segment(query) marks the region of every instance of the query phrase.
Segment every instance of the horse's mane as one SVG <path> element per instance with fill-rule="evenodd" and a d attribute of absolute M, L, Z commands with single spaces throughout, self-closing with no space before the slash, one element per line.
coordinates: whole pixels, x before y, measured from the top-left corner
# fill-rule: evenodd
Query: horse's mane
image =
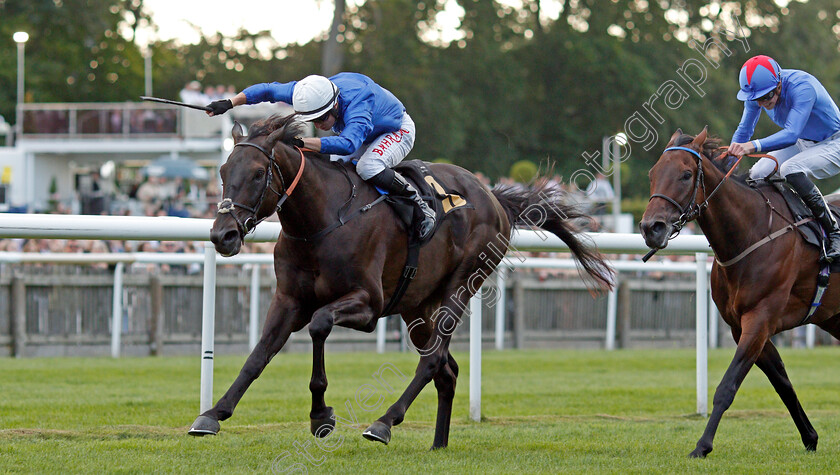
<path fill-rule="evenodd" d="M 729 155 L 722 158 L 720 157 L 722 153 L 721 146 L 721 138 L 712 136 L 705 141 L 702 148 L 702 154 L 707 157 L 714 166 L 723 173 L 727 173 L 732 166 L 734 166 L 737 159 L 733 156 Z M 683 134 L 677 138 L 673 145 L 676 146 L 683 146 L 693 141 L 695 137 L 690 135 Z M 730 178 L 746 185 L 747 173 L 733 173 Z"/>
<path fill-rule="evenodd" d="M 302 122 L 295 120 L 295 113 L 287 116 L 274 115 L 265 119 L 255 122 L 249 129 L 249 134 L 247 138 L 251 139 L 262 136 L 268 135 L 280 129 L 284 129 L 280 138 L 281 141 L 286 142 L 295 137 L 304 134 L 305 125 Z"/>

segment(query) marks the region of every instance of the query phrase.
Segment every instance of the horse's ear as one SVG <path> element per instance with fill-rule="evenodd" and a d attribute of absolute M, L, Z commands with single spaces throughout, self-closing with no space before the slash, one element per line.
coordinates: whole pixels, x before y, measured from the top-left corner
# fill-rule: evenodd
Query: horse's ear
<path fill-rule="evenodd" d="M 269 150 L 274 148 L 276 144 L 283 136 L 285 131 L 283 127 L 276 130 L 269 135 L 266 141 L 266 145 Z"/>
<path fill-rule="evenodd" d="M 236 121 L 235 120 L 231 131 L 234 142 L 234 144 L 238 143 L 242 140 L 244 136 L 242 130 L 241 124 Z"/>
<path fill-rule="evenodd" d="M 666 147 L 671 147 L 676 141 L 683 134 L 682 129 L 678 128 L 671 137 Z"/>
<path fill-rule="evenodd" d="M 702 132 L 696 136 L 692 143 L 695 148 L 702 150 L 703 146 L 706 141 L 708 133 L 708 126 L 705 126 Z"/>

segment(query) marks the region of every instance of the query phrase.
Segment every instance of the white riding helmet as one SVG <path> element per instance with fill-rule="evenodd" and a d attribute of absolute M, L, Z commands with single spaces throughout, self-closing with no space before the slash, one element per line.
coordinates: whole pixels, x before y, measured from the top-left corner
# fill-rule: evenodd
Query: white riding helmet
<path fill-rule="evenodd" d="M 320 117 L 330 110 L 338 101 L 339 90 L 328 78 L 318 75 L 309 75 L 298 82 L 295 86 L 292 99 L 293 107 L 296 112 L 299 119 L 305 122 L 311 121 Z"/>

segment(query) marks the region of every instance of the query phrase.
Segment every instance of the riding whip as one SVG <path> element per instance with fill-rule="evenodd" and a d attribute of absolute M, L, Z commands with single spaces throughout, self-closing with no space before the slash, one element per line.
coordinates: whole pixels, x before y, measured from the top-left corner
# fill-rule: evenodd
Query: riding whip
<path fill-rule="evenodd" d="M 155 102 L 185 107 L 193 109 L 200 110 L 207 112 L 213 112 L 209 107 L 192 104 L 165 99 L 153 97 L 145 96 L 140 96 L 141 99 L 145 101 Z"/>

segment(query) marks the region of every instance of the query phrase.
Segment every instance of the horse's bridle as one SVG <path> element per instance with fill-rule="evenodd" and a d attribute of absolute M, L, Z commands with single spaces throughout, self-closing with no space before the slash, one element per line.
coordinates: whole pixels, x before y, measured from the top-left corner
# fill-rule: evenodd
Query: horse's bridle
<path fill-rule="evenodd" d="M 296 176 L 288 188 L 286 188 L 280 168 L 275 159 L 273 147 L 270 152 L 260 145 L 250 142 L 238 142 L 234 146 L 246 146 L 255 148 L 264 154 L 269 159 L 269 164 L 266 168 L 266 182 L 257 204 L 253 207 L 234 202 L 228 197 L 217 203 L 218 214 L 230 214 L 234 219 L 243 237 L 253 231 L 259 223 L 266 219 L 271 213 L 262 218 L 257 217 L 258 211 L 262 206 L 266 194 L 269 190 L 279 198 L 274 212 L 280 212 L 283 204 L 291 195 L 301 178 L 305 165 L 305 156 L 303 150 L 296 146 L 301 156 L 301 164 Z M 272 185 L 273 174 L 272 169 L 276 169 L 276 173 L 280 180 L 282 191 L 277 191 Z M 252 214 L 243 221 L 233 212 L 238 207 Z"/>
<path fill-rule="evenodd" d="M 649 201 L 655 198 L 660 198 L 665 200 L 677 208 L 681 214 L 673 224 L 674 230 L 669 238 L 676 236 L 687 223 L 699 217 L 708 205 L 709 195 L 700 205 L 695 202 L 698 189 L 702 188 L 705 196 L 705 183 L 703 179 L 702 156 L 699 152 L 687 147 L 675 146 L 666 148 L 663 152 L 674 151 L 678 150 L 689 152 L 697 157 L 697 169 L 696 178 L 689 202 L 684 206 L 679 204 L 676 200 L 666 195 L 657 193 L 651 194 Z M 718 189 L 716 187 L 712 194 Z"/>
<path fill-rule="evenodd" d="M 697 169 L 696 178 L 691 196 L 688 203 L 684 206 L 680 205 L 677 201 L 672 198 L 662 194 L 656 193 L 650 196 L 649 201 L 655 198 L 660 198 L 665 200 L 676 207 L 681 213 L 673 225 L 674 230 L 669 238 L 670 240 L 677 235 L 685 224 L 698 218 L 708 207 L 709 201 L 737 167 L 738 164 L 743 156 L 737 160 L 710 194 L 706 195 L 705 185 L 702 164 L 703 156 L 697 151 L 688 147 L 678 146 L 673 146 L 665 149 L 663 152 L 674 151 L 685 151 L 690 153 L 697 158 Z M 698 191 L 701 187 L 706 198 L 700 203 L 695 202 Z"/>

